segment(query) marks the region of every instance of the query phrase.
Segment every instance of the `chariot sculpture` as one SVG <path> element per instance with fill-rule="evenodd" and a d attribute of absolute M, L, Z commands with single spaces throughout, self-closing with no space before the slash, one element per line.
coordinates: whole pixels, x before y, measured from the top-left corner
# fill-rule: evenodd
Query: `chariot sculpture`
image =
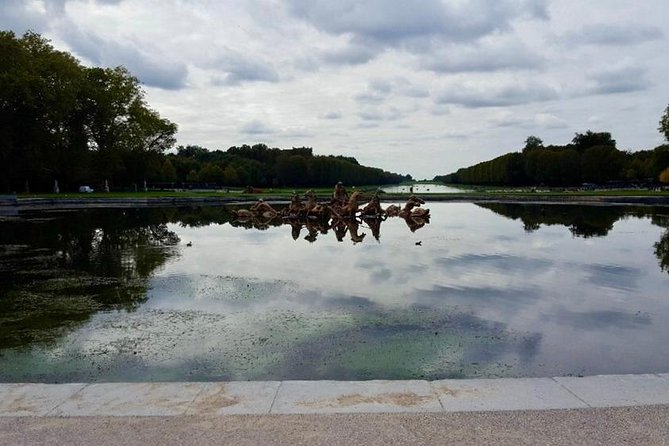
<path fill-rule="evenodd" d="M 355 244 L 364 240 L 365 233 L 360 233 L 360 224 L 366 224 L 371 231 L 375 239 L 379 240 L 381 222 L 389 218 L 396 217 L 403 218 L 412 233 L 429 222 L 430 210 L 420 206 L 426 202 L 412 194 L 402 207 L 393 204 L 384 209 L 379 196 L 380 190 L 376 191 L 365 204 L 362 191 L 355 190 L 349 195 L 342 183 L 338 182 L 335 186 L 331 200 L 327 202 L 319 202 L 314 191 L 308 190 L 302 196 L 293 191 L 289 205 L 279 210 L 275 209 L 261 198 L 248 209 L 232 210 L 236 222 L 248 227 L 248 224 L 265 230 L 270 224 L 291 224 L 293 237 L 297 239 L 303 226 L 307 227 L 308 235 L 304 238 L 311 242 L 315 241 L 318 235 L 332 229 L 340 242 L 347 233 Z"/>

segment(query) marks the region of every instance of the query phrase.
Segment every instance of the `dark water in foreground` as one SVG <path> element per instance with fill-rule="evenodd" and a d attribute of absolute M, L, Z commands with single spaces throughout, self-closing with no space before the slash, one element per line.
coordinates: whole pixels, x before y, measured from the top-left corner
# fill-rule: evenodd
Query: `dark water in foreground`
<path fill-rule="evenodd" d="M 503 377 L 669 372 L 669 209 L 597 206 L 427 203 L 433 215 L 428 225 L 412 228 L 401 218 L 388 219 L 372 232 L 369 222 L 359 225 L 357 236 L 316 227 L 260 225 L 232 226 L 227 208 L 103 210 L 34 213 L 0 220 L 0 382 L 13 382 L 323 379 L 390 379 L 464 377 Z"/>

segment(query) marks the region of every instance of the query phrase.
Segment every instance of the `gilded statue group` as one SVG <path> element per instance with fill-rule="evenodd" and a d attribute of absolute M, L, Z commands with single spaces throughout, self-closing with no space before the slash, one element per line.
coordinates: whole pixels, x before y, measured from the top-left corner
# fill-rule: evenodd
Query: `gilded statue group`
<path fill-rule="evenodd" d="M 364 225 L 371 230 L 372 234 L 377 241 L 380 239 L 380 230 L 381 222 L 393 217 L 398 217 L 404 220 L 412 233 L 429 223 L 430 210 L 420 206 L 426 202 L 412 194 L 404 206 L 391 205 L 384 209 L 381 204 L 378 189 L 365 205 L 362 191 L 356 190 L 349 194 L 341 181 L 335 185 L 331 200 L 320 203 L 311 189 L 302 196 L 294 192 L 288 205 L 277 210 L 261 198 L 248 209 L 232 210 L 236 220 L 232 224 L 264 229 L 273 225 L 290 224 L 294 240 L 298 238 L 302 229 L 306 228 L 308 233 L 305 239 L 314 242 L 319 234 L 325 234 L 332 229 L 338 241 L 343 241 L 347 232 L 354 243 L 362 242 L 366 234 L 360 232 L 360 226 Z"/>

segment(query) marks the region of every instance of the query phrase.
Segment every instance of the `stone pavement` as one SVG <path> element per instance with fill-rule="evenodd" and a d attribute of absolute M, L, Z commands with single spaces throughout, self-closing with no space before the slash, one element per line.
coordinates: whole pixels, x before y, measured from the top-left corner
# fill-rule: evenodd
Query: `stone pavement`
<path fill-rule="evenodd" d="M 578 378 L 574 377 L 503 379 L 478 379 L 427 381 L 293 381 L 186 383 L 175 382 L 155 383 L 41 384 L 0 384 L 0 417 L 127 417 L 216 416 L 223 415 L 371 413 L 420 413 L 537 410 L 660 405 L 669 405 L 669 374 L 647 374 L 643 375 L 607 375 Z"/>
<path fill-rule="evenodd" d="M 142 446 L 171 445 L 337 445 L 390 445 L 405 444 L 415 446 L 429 445 L 466 444 L 503 446 L 536 445 L 665 445 L 669 444 L 669 406 L 654 406 L 632 407 L 528 411 L 506 411 L 434 413 L 247 415 L 206 416 L 130 417 L 0 417 L 0 445 L 97 445 L 138 445 Z"/>
<path fill-rule="evenodd" d="M 0 445 L 142 445 L 188 444 L 351 445 L 435 444 L 548 445 L 578 444 L 593 445 L 669 445 L 669 374 L 611 375 L 580 378 L 549 378 L 419 381 L 308 381 L 173 383 L 30 384 L 0 384 Z"/>

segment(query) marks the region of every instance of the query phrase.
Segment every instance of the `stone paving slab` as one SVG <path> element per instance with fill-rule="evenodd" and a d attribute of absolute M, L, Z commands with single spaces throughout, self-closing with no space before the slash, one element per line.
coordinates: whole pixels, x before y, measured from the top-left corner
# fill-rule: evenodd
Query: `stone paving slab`
<path fill-rule="evenodd" d="M 191 404 L 185 415 L 220 415 L 243 414 L 268 414 L 281 383 L 277 381 L 267 381 L 263 382 L 245 382 L 209 383 Z"/>
<path fill-rule="evenodd" d="M 173 383 L 116 383 L 90 384 L 47 414 L 53 416 L 165 416 L 184 415 L 192 402 L 206 387 L 206 383 Z"/>
<path fill-rule="evenodd" d="M 582 378 L 572 377 L 558 377 L 553 379 L 557 382 L 576 395 L 590 406 L 595 407 L 632 406 L 642 405 L 669 404 L 669 382 L 659 375 L 641 374 L 639 375 L 609 375 L 591 376 Z"/>
<path fill-rule="evenodd" d="M 43 416 L 70 398 L 85 387 L 87 384 L 61 384 L 57 385 L 45 384 L 28 384 L 19 383 L 15 384 L 0 384 L 0 416 Z"/>
<path fill-rule="evenodd" d="M 0 384 L 0 416 L 26 417 L 148 416 L 266 414 L 393 413 L 426 412 L 506 411 L 657 405 L 669 405 L 669 374 L 648 375 L 609 375 L 580 378 L 469 379 L 463 380 L 417 381 L 293 381 L 182 383 L 31 384 Z"/>
<path fill-rule="evenodd" d="M 427 381 L 401 381 L 286 381 L 282 383 L 271 412 L 276 414 L 337 413 L 437 412 L 442 410 L 439 400 Z"/>
<path fill-rule="evenodd" d="M 516 446 L 531 445 L 575 445 L 604 446 L 669 445 L 669 406 L 576 409 L 572 410 L 390 414 L 274 415 L 203 417 L 183 416 L 175 417 L 42 417 L 0 418 L 0 445 L 21 445 L 40 446 L 64 445 L 125 446 L 206 445 L 339 446 L 363 445 L 369 446 L 412 445 L 419 446 L 470 445 Z"/>
<path fill-rule="evenodd" d="M 478 379 L 456 380 L 443 380 L 431 382 L 432 387 L 437 394 L 445 411 L 486 411 L 563 409 L 586 408 L 587 405 L 551 378 L 520 378 L 518 379 Z"/>

